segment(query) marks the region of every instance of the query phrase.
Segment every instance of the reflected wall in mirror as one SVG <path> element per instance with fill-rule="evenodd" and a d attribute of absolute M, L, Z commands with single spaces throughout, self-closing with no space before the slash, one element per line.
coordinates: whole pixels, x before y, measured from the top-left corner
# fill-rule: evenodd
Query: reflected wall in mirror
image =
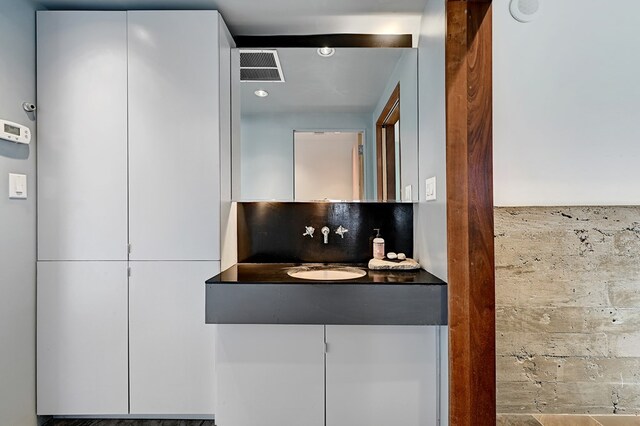
<path fill-rule="evenodd" d="M 332 200 L 355 201 L 416 201 L 418 194 L 418 167 L 417 48 L 338 48 L 331 57 L 321 57 L 315 48 L 280 48 L 258 51 L 250 58 L 240 49 L 234 52 L 234 75 L 240 87 L 232 101 L 240 104 L 240 129 L 233 137 L 233 198 L 238 201 L 271 200 L 293 201 Z M 391 112 L 388 105 L 395 93 L 397 100 Z"/>
<path fill-rule="evenodd" d="M 364 183 L 364 131 L 357 131 L 351 132 L 337 131 L 304 132 L 294 131 L 294 182 L 295 200 L 363 200 L 365 187 Z"/>

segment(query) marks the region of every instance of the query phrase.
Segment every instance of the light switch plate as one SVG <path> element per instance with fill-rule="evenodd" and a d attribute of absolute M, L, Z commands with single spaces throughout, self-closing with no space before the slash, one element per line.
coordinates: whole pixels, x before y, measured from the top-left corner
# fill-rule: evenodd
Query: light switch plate
<path fill-rule="evenodd" d="M 27 199 L 27 176 L 23 174 L 15 174 L 9 173 L 9 199 Z"/>
<path fill-rule="evenodd" d="M 426 179 L 425 183 L 426 191 L 425 190 L 426 201 L 431 201 L 436 200 L 436 176 Z"/>
<path fill-rule="evenodd" d="M 412 201 L 412 185 L 406 185 L 404 188 L 404 194 L 403 201 Z"/>

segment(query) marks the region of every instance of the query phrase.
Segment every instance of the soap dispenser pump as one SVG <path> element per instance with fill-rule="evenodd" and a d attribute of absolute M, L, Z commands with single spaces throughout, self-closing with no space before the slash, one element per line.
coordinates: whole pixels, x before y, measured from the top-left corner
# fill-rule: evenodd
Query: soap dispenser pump
<path fill-rule="evenodd" d="M 375 228 L 374 231 L 378 231 L 376 236 L 373 240 L 373 255 L 374 259 L 382 259 L 384 258 L 385 250 L 385 242 L 383 238 L 381 237 L 380 233 L 380 229 Z"/>

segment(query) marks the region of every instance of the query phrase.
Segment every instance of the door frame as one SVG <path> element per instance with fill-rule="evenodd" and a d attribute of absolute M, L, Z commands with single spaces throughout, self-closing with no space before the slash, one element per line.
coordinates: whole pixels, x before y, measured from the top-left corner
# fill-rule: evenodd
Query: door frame
<path fill-rule="evenodd" d="M 400 119 L 400 85 L 399 81 L 391 94 L 380 114 L 376 122 L 376 153 L 377 201 L 397 200 L 395 168 L 396 162 L 401 160 L 395 158 L 395 125 Z"/>

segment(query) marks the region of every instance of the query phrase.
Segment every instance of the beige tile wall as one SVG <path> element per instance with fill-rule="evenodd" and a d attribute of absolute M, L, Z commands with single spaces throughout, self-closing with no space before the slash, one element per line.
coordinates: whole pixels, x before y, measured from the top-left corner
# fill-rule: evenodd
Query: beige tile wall
<path fill-rule="evenodd" d="M 640 414 L 640 207 L 571 207 L 563 208 L 534 207 L 530 208 L 495 208 L 497 375 L 497 401 L 499 413 L 629 414 Z"/>

